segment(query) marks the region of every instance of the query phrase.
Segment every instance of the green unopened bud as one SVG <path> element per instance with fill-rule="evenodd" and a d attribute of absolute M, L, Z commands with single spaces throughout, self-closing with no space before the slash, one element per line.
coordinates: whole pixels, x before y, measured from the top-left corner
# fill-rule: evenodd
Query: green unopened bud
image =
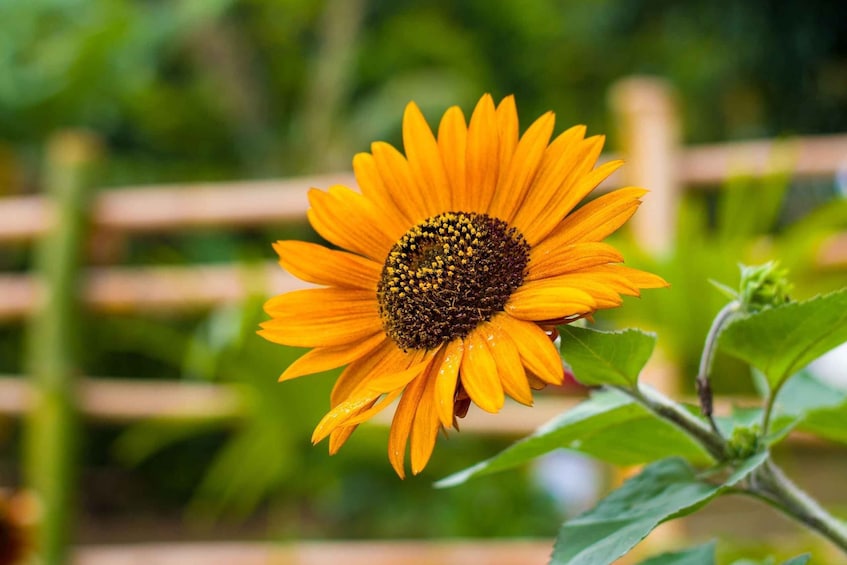
<path fill-rule="evenodd" d="M 787 280 L 787 269 L 781 268 L 777 262 L 772 261 L 758 266 L 741 265 L 741 279 L 738 299 L 741 305 L 741 310 L 748 313 L 757 312 L 770 307 L 782 305 L 790 301 L 789 294 L 793 287 Z"/>
<path fill-rule="evenodd" d="M 737 459 L 744 459 L 749 457 L 756 453 L 759 447 L 759 442 L 760 426 L 756 424 L 749 427 L 739 426 L 734 429 L 728 443 L 728 447 L 732 458 Z"/>

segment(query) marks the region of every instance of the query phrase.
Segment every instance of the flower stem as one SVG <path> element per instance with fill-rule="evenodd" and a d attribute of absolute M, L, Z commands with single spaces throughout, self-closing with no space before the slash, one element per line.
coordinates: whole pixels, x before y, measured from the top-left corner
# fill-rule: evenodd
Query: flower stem
<path fill-rule="evenodd" d="M 740 304 L 737 300 L 733 300 L 721 309 L 715 318 L 707 335 L 700 361 L 696 384 L 702 413 L 706 418 L 714 433 L 720 436 L 720 431 L 713 417 L 713 399 L 710 381 L 711 368 L 717 347 L 717 342 L 719 334 L 740 308 Z"/>
<path fill-rule="evenodd" d="M 628 395 L 660 417 L 674 424 L 697 440 L 717 462 L 726 461 L 729 457 L 727 446 L 723 438 L 701 420 L 689 412 L 685 408 L 669 399 L 655 389 L 638 387 L 634 389 L 621 387 L 617 389 Z"/>
<path fill-rule="evenodd" d="M 780 510 L 787 516 L 801 523 L 826 538 L 847 554 L 847 525 L 830 514 L 813 499 L 793 483 L 772 460 L 768 459 L 755 473 L 746 493 L 767 501 L 774 507 Z"/>
<path fill-rule="evenodd" d="M 784 383 L 786 379 L 782 379 L 779 385 L 771 390 L 770 390 L 765 402 L 765 406 L 762 421 L 762 430 L 761 434 L 764 438 L 769 432 L 774 405 L 782 384 Z"/>

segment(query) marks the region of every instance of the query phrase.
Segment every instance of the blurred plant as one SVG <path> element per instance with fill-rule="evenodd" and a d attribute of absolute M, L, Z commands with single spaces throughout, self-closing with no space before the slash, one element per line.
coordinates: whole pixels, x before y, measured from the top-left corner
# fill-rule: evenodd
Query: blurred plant
<path fill-rule="evenodd" d="M 726 185 L 713 192 L 688 194 L 681 200 L 674 246 L 666 256 L 653 256 L 640 249 L 632 238 L 617 244 L 636 266 L 662 275 L 672 286 L 664 292 L 646 295 L 636 301 L 630 301 L 627 308 L 608 313 L 618 324 L 634 322 L 646 323 L 661 333 L 663 348 L 683 374 L 697 374 L 702 346 L 714 316 L 722 307 L 726 295 L 716 289 L 711 281 L 730 280 L 738 264 L 765 261 L 776 256 L 794 279 L 798 296 L 806 296 L 847 282 L 847 273 L 841 270 L 822 271 L 817 262 L 819 248 L 826 238 L 847 228 L 847 200 L 830 200 L 800 219 L 788 222 L 784 220 L 786 200 L 792 185 L 787 173 L 773 173 L 759 179 L 740 175 L 731 178 Z M 744 391 L 749 381 L 736 377 L 744 368 L 724 356 L 717 356 L 716 383 L 725 390 Z"/>
<path fill-rule="evenodd" d="M 214 381 L 233 388 L 239 398 L 240 412 L 236 420 L 155 420 L 134 424 L 121 435 L 113 447 L 117 458 L 127 465 L 167 464 L 169 449 L 185 446 L 196 439 L 223 431 L 227 434 L 207 465 L 187 507 L 188 517 L 195 523 L 244 520 L 265 508 L 272 523 L 270 535 L 381 537 L 548 535 L 559 514 L 551 498 L 531 487 L 524 473 L 494 478 L 480 484 L 476 491 L 457 491 L 433 497 L 428 479 L 401 486 L 383 462 L 386 429 L 365 427 L 348 456 L 332 458 L 308 442 L 310 430 L 323 414 L 335 372 L 281 386 L 268 374 L 267 367 L 284 367 L 303 353 L 298 349 L 277 347 L 255 336 L 255 327 L 264 315 L 260 307 L 264 299 L 257 297 L 215 309 L 188 334 L 163 322 L 133 320 L 107 324 L 116 349 L 132 349 L 157 358 L 166 366 L 177 364 L 186 381 Z M 430 475 L 444 474 L 504 446 L 506 440 L 487 440 L 476 437 L 452 441 L 445 456 L 434 462 Z M 533 507 L 532 513 L 507 519 L 518 508 Z M 482 505 L 492 510 L 481 520 L 477 509 Z"/>
<path fill-rule="evenodd" d="M 7 22 L 0 37 L 0 139 L 10 144 L 14 171 L 25 170 L 31 154 L 52 129 L 81 125 L 101 133 L 112 149 L 110 183 L 122 184 L 161 180 L 283 174 L 347 166 L 347 156 L 377 138 L 396 142 L 398 112 L 409 99 L 416 99 L 429 116 L 451 103 L 470 104 L 479 92 L 516 93 L 529 115 L 552 109 L 567 122 L 596 124 L 599 130 L 611 132 L 601 101 L 612 82 L 630 73 L 667 75 L 681 91 L 688 140 L 697 141 L 780 134 L 787 132 L 822 133 L 847 129 L 839 6 L 827 0 L 784 1 L 778 10 L 764 10 L 745 3 L 673 2 L 669 0 L 605 0 L 599 3 L 564 3 L 553 0 L 524 3 L 387 1 L 383 0 L 180 0 L 172 2 L 134 2 L 130 0 L 9 0 L 0 2 L 0 21 Z M 11 182 L 26 183 L 26 175 L 15 172 Z"/>
<path fill-rule="evenodd" d="M 299 352 L 293 349 L 273 350 L 255 338 L 254 328 L 261 318 L 261 301 L 253 297 L 241 304 L 220 307 L 211 313 L 184 342 L 182 366 L 185 379 L 230 383 L 240 400 L 241 416 L 234 422 L 207 421 L 203 422 L 155 421 L 144 422 L 131 427 L 115 445 L 121 460 L 135 464 L 170 445 L 221 427 L 231 427 L 232 434 L 207 469 L 189 511 L 196 517 L 218 517 L 225 510 L 235 519 L 244 519 L 263 501 L 287 483 L 286 490 L 294 495 L 310 492 L 316 482 L 327 482 L 327 476 L 315 471 L 319 466 L 309 465 L 307 448 L 298 440 L 306 434 L 315 415 L 321 413 L 323 399 L 319 392 L 298 391 L 305 394 L 293 396 L 279 387 L 268 377 L 264 361 L 272 357 L 284 366 L 294 360 Z M 325 383 L 314 388 L 327 394 Z"/>

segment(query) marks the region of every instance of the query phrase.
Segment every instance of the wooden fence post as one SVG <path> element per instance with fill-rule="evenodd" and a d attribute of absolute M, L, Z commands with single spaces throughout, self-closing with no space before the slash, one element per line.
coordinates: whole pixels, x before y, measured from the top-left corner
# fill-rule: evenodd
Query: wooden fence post
<path fill-rule="evenodd" d="M 672 87 L 661 78 L 636 76 L 619 81 L 611 88 L 609 100 L 619 130 L 621 150 L 628 164 L 623 168 L 627 184 L 646 188 L 651 191 L 642 207 L 632 220 L 632 225 L 640 244 L 653 254 L 665 254 L 672 248 L 680 190 L 676 166 L 679 150 L 679 120 L 675 106 Z"/>
<path fill-rule="evenodd" d="M 90 206 L 90 175 L 99 153 L 99 145 L 89 133 L 66 132 L 55 135 L 49 142 L 46 156 L 44 185 L 54 207 L 51 228 L 36 247 L 35 266 L 40 277 L 39 302 L 31 317 L 28 332 L 27 368 L 32 381 L 33 403 L 27 419 L 25 442 L 25 477 L 39 504 L 40 510 L 35 535 L 36 552 L 44 565 L 59 565 L 68 561 L 69 532 L 74 505 L 76 448 L 78 436 L 74 382 L 79 372 L 78 362 L 80 325 L 77 281 L 87 233 L 86 229 Z"/>
<path fill-rule="evenodd" d="M 667 255 L 673 248 L 681 188 L 676 167 L 678 161 L 680 127 L 671 84 L 658 77 L 635 76 L 618 81 L 610 90 L 609 101 L 620 138 L 620 150 L 627 163 L 623 170 L 626 184 L 646 188 L 651 191 L 631 222 L 638 244 L 653 255 Z M 680 391 L 678 371 L 657 351 L 644 374 L 651 376 L 644 381 L 671 396 L 677 396 Z M 654 552 L 657 548 L 664 549 L 685 536 L 684 526 L 678 521 L 661 524 L 634 553 L 633 557 L 643 551 Z M 619 482 L 627 477 L 619 476 Z"/>

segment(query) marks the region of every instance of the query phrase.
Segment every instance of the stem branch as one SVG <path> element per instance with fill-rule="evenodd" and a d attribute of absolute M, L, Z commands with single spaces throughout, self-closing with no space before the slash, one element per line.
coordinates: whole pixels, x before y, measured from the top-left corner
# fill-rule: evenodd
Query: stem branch
<path fill-rule="evenodd" d="M 722 462 L 728 460 L 728 453 L 726 444 L 723 438 L 701 420 L 653 388 L 640 388 L 635 389 L 621 388 L 617 389 L 628 395 L 660 417 L 674 424 L 697 440 L 717 462 Z"/>
<path fill-rule="evenodd" d="M 721 434 L 713 418 L 713 399 L 710 381 L 711 368 L 717 347 L 718 336 L 726 325 L 740 308 L 740 304 L 736 299 L 722 308 L 713 321 L 706 339 L 700 361 L 698 373 L 696 380 L 697 391 L 700 402 L 702 414 L 706 417 L 709 424 L 714 433 L 720 436 Z"/>
<path fill-rule="evenodd" d="M 826 538 L 847 554 L 847 526 L 829 513 L 807 494 L 793 483 L 772 460 L 768 459 L 755 473 L 750 487 L 745 491 L 749 494 L 758 498 L 768 500 L 771 505 L 780 510 L 787 516 L 792 518 Z"/>

